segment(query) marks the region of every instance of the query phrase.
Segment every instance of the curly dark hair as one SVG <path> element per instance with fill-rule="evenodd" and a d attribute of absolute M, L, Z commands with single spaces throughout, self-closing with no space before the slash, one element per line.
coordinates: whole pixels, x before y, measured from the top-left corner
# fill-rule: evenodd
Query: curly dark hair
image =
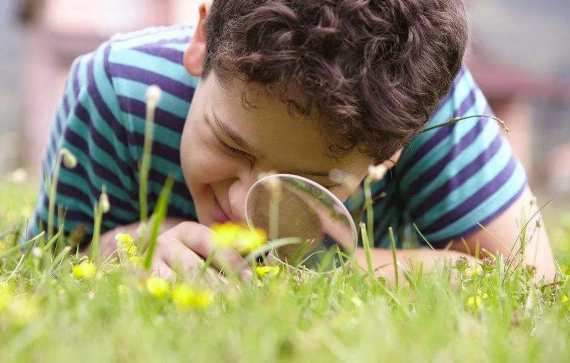
<path fill-rule="evenodd" d="M 427 122 L 440 101 L 448 92 L 454 78 L 460 68 L 468 39 L 468 28 L 462 0 L 214 0 L 207 23 L 208 44 L 203 77 L 213 69 L 222 80 L 237 79 L 264 85 L 269 92 L 279 91 L 280 96 L 297 112 L 309 117 L 315 108 L 332 142 L 331 150 L 335 155 L 357 148 L 378 161 L 386 160 L 398 149 L 407 144 Z M 299 92 L 296 100 L 286 97 L 292 89 Z"/>

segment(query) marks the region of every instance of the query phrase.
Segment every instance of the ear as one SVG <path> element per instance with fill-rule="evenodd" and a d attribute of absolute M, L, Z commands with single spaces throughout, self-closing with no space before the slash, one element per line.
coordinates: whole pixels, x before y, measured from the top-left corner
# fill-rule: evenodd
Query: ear
<path fill-rule="evenodd" d="M 199 20 L 194 35 L 191 40 L 184 53 L 183 61 L 185 67 L 190 74 L 200 78 L 203 72 L 203 67 L 206 54 L 206 25 L 209 12 L 210 1 L 201 4 L 199 8 Z"/>

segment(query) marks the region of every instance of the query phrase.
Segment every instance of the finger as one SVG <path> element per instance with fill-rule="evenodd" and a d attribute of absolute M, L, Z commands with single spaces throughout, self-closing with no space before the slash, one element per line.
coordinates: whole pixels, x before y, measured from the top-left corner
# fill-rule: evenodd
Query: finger
<path fill-rule="evenodd" d="M 168 248 L 161 251 L 159 255 L 161 262 L 172 275 L 176 276 L 176 271 L 182 274 L 186 279 L 194 277 L 200 272 L 204 272 L 200 276 L 206 279 L 210 284 L 226 282 L 222 275 L 216 270 L 210 267 L 209 267 L 203 271 L 200 271 L 205 264 L 202 258 L 178 240 L 163 240 L 160 242 L 168 244 Z"/>
<path fill-rule="evenodd" d="M 163 261 L 159 259 L 155 259 L 155 260 L 152 267 L 153 274 L 157 275 L 158 277 L 163 278 L 170 281 L 174 281 L 176 276 L 176 275 L 172 269 Z"/>
<path fill-rule="evenodd" d="M 210 259 L 213 265 L 219 269 L 223 270 L 229 267 L 231 271 L 239 273 L 241 278 L 246 279 L 252 275 L 250 270 L 244 258 L 232 249 L 216 249 L 212 242 L 212 232 L 208 227 L 192 222 L 184 222 L 169 231 L 169 237 L 174 238 L 183 242 L 185 246 L 205 259 Z"/>
<path fill-rule="evenodd" d="M 160 251 L 158 255 L 170 269 L 180 271 L 186 274 L 197 271 L 204 263 L 202 258 L 193 251 L 188 248 L 180 241 L 175 239 L 165 238 L 163 237 L 160 242 Z"/>
<path fill-rule="evenodd" d="M 169 269 L 181 273 L 186 278 L 195 278 L 198 273 L 201 277 L 205 277 L 208 281 L 219 283 L 222 277 L 218 271 L 210 267 L 208 267 L 204 270 L 205 263 L 203 259 L 179 240 L 161 240 L 162 243 L 168 244 L 168 248 L 164 248 L 160 255 Z"/>

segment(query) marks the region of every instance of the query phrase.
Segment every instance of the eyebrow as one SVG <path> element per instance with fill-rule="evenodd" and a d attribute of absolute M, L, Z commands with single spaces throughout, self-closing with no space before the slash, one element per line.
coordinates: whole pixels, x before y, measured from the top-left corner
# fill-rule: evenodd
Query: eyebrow
<path fill-rule="evenodd" d="M 211 113 L 213 120 L 215 124 L 221 131 L 239 147 L 250 153 L 259 156 L 257 157 L 262 157 L 262 153 L 261 153 L 256 149 L 249 144 L 243 137 L 233 130 L 227 125 L 220 120 L 217 116 L 213 110 Z M 215 128 L 212 125 L 210 120 L 206 115 L 206 119 L 215 132 Z"/>

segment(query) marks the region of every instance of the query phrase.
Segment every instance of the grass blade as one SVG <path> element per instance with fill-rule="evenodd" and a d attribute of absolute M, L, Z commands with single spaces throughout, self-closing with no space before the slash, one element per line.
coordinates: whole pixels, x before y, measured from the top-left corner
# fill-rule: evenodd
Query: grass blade
<path fill-rule="evenodd" d="M 174 185 L 174 181 L 173 177 L 169 176 L 161 192 L 154 212 L 151 218 L 150 225 L 150 229 L 147 234 L 148 238 L 148 248 L 145 256 L 144 265 L 145 269 L 149 270 L 152 265 L 152 261 L 155 251 L 160 227 L 166 217 L 171 192 Z"/>

